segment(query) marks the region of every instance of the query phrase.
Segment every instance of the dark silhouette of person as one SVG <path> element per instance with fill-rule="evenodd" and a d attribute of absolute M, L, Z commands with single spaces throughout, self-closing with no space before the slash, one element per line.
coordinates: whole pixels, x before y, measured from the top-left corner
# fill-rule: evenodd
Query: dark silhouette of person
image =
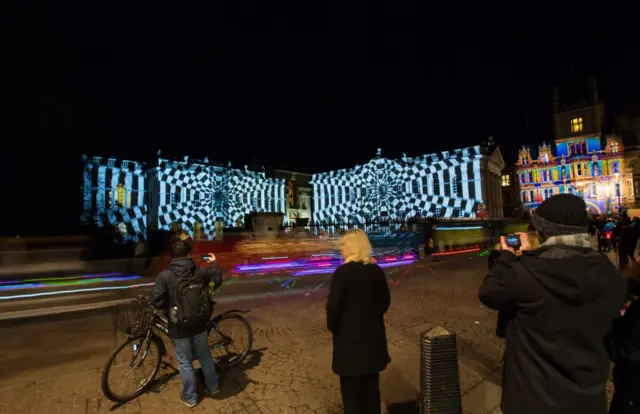
<path fill-rule="evenodd" d="M 506 325 L 502 399 L 501 407 L 504 414 L 603 414 L 607 409 L 606 386 L 610 365 L 604 341 L 614 319 L 618 316 L 626 294 L 626 287 L 622 276 L 608 258 L 592 249 L 590 237 L 587 233 L 588 221 L 584 200 L 574 195 L 562 194 L 551 197 L 540 204 L 531 220 L 541 241 L 540 247 L 533 249 L 530 238 L 521 236 L 520 256 L 501 236 L 501 251 L 479 289 L 479 298 L 485 306 L 509 314 L 510 319 Z"/>

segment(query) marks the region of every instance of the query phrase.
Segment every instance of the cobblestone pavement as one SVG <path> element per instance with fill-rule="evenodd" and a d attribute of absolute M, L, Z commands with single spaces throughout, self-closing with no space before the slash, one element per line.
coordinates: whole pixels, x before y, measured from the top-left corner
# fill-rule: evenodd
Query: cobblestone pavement
<path fill-rule="evenodd" d="M 71 369 L 65 364 L 48 361 L 43 368 L 21 372 L 18 366 L 13 367 L 9 377 L 0 375 L 0 413 L 166 413 L 197 412 L 222 413 L 342 413 L 338 379 L 331 371 L 331 338 L 325 327 L 324 303 L 326 298 L 326 288 L 308 295 L 292 296 L 242 303 L 240 307 L 252 309 L 251 321 L 254 331 L 254 350 L 242 367 L 223 374 L 221 393 L 190 410 L 180 403 L 181 384 L 175 369 L 177 365 L 172 355 L 166 358 L 168 364 L 162 370 L 152 390 L 131 402 L 119 407 L 104 398 L 100 390 L 101 365 L 108 355 L 105 343 L 94 356 L 83 359 L 83 352 L 92 342 L 69 344 L 79 356 Z M 392 304 L 386 318 L 389 346 L 392 362 L 381 376 L 382 399 L 389 413 L 414 413 L 419 389 L 419 334 L 433 326 L 444 326 L 457 333 L 464 414 L 486 414 L 495 412 L 499 403 L 502 342 L 493 335 L 495 328 L 495 313 L 483 307 L 477 300 L 477 288 L 486 271 L 486 258 L 463 254 L 445 263 L 422 262 L 407 269 L 398 269 L 388 272 L 392 289 Z M 40 340 L 34 332 L 30 340 L 41 341 L 42 353 L 47 353 L 47 343 L 54 343 L 51 354 L 58 355 L 67 328 L 60 328 L 59 334 Z M 107 333 L 110 319 L 87 321 L 75 330 L 92 329 Z M 7 335 L 9 346 L 19 347 L 18 332 L 0 332 L 1 336 Z M 10 360 L 0 358 L 0 363 L 12 365 Z M 20 365 L 20 358 L 12 363 Z"/>

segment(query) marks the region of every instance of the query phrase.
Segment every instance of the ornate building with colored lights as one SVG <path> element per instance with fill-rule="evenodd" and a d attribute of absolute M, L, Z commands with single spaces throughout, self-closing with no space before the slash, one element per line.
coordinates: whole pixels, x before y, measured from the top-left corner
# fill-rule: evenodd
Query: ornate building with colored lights
<path fill-rule="evenodd" d="M 516 166 L 520 197 L 523 207 L 528 210 L 535 210 L 540 203 L 553 195 L 568 193 L 578 195 L 584 199 L 588 209 L 595 214 L 614 214 L 622 208 L 633 207 L 635 196 L 632 170 L 626 166 L 622 139 L 617 135 L 606 135 L 602 133 L 604 110 L 603 102 L 599 102 L 595 81 L 591 82 L 591 103 L 560 108 L 558 88 L 554 92 L 554 118 L 555 141 L 553 146 L 545 143 L 539 146 L 535 155 L 527 145 L 519 150 Z"/>

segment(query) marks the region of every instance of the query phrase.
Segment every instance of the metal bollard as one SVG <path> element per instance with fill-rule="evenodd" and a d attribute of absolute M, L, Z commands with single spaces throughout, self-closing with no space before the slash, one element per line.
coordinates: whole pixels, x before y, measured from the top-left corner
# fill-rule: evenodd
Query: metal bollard
<path fill-rule="evenodd" d="M 420 414 L 462 414 L 458 359 L 456 341 L 456 335 L 441 327 L 436 327 L 421 334 L 421 356 L 420 393 L 419 410 Z"/>

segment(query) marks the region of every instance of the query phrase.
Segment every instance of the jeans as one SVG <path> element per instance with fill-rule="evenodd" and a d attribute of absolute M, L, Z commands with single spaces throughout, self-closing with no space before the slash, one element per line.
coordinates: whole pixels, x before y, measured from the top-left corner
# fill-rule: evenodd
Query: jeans
<path fill-rule="evenodd" d="M 193 369 L 193 364 L 194 356 L 200 361 L 201 369 L 204 376 L 204 384 L 207 390 L 214 392 L 219 389 L 218 377 L 212 357 L 208 347 L 208 340 L 207 331 L 188 338 L 171 338 L 174 346 L 178 362 L 180 375 L 183 386 L 183 396 L 184 400 L 190 403 L 196 403 L 198 399 L 196 388 L 196 381 Z"/>

